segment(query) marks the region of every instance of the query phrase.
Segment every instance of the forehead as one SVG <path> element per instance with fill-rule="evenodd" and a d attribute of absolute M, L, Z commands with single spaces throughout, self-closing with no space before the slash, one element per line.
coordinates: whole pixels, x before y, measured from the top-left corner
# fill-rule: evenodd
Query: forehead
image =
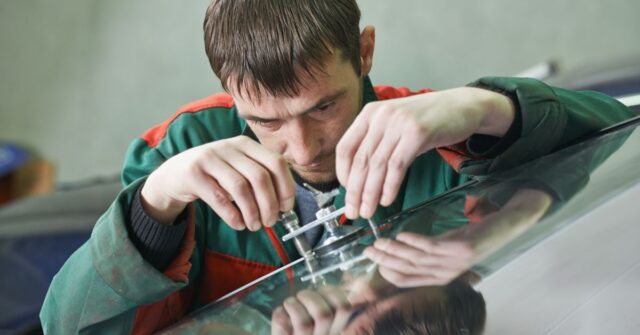
<path fill-rule="evenodd" d="M 266 118 L 282 118 L 292 116 L 312 107 L 315 103 L 344 91 L 348 91 L 353 86 L 357 86 L 358 79 L 351 63 L 337 56 L 332 56 L 323 64 L 322 69 L 313 69 L 310 74 L 303 70 L 298 71 L 301 85 L 297 87 L 299 92 L 296 96 L 275 96 L 263 93 L 252 91 L 235 92 L 231 89 L 229 91 L 242 117 L 252 116 Z M 230 89 L 234 85 L 229 85 Z"/>

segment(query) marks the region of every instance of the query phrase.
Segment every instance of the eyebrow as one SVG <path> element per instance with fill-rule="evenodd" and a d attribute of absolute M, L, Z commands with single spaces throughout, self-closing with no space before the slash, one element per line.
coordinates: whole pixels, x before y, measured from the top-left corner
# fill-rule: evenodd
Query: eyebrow
<path fill-rule="evenodd" d="M 347 93 L 347 88 L 343 88 L 337 92 L 327 96 L 320 98 L 313 106 L 298 114 L 296 116 L 304 115 L 312 112 L 326 104 L 335 100 Z M 261 122 L 267 122 L 278 121 L 279 119 L 275 119 L 263 118 L 255 116 L 249 115 L 244 115 L 239 112 L 241 117 L 247 120 Z"/>

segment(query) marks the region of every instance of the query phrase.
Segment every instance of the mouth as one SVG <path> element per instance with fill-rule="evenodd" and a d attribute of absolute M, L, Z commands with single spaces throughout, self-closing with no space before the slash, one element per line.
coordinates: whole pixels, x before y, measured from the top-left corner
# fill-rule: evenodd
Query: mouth
<path fill-rule="evenodd" d="M 314 174 L 325 174 L 334 172 L 334 166 L 332 162 L 328 162 L 324 161 L 325 162 L 319 162 L 310 164 L 302 165 L 293 165 L 294 169 L 301 173 Z"/>
<path fill-rule="evenodd" d="M 312 172 L 317 172 L 320 170 L 322 170 L 323 164 L 322 162 L 317 162 L 319 163 L 314 163 L 306 165 L 297 165 L 297 168 L 301 170 Z"/>

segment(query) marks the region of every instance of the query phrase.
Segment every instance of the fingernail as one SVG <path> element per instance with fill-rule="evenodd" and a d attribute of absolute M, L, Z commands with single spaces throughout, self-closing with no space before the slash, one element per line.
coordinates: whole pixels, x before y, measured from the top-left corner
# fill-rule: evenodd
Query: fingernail
<path fill-rule="evenodd" d="M 386 207 L 390 205 L 392 201 L 391 202 L 390 197 L 383 194 L 383 196 L 381 198 L 380 203 L 381 205 Z"/>
<path fill-rule="evenodd" d="M 372 212 L 371 207 L 366 203 L 362 205 L 360 209 L 360 213 L 363 218 L 368 218 L 371 216 Z"/>
<path fill-rule="evenodd" d="M 346 206 L 345 212 L 346 216 L 350 219 L 355 219 L 357 215 L 354 208 L 351 204 L 347 203 Z"/>
<path fill-rule="evenodd" d="M 389 242 L 389 240 L 385 238 L 380 238 L 374 242 L 373 246 L 378 249 L 383 249 Z"/>
<path fill-rule="evenodd" d="M 278 217 L 276 216 L 277 217 L 273 217 L 271 220 L 267 221 L 265 226 L 269 227 L 273 227 L 277 222 L 278 221 Z"/>
<path fill-rule="evenodd" d="M 379 255 L 376 249 L 372 247 L 369 247 L 363 251 L 363 255 L 372 261 L 376 261 Z"/>

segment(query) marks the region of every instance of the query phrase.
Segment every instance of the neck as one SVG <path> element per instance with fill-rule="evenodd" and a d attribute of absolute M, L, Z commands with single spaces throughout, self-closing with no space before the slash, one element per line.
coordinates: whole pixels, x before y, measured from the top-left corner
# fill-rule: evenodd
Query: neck
<path fill-rule="evenodd" d="M 314 188 L 322 192 L 328 192 L 340 186 L 339 182 L 336 180 L 324 182 L 311 182 L 304 179 L 298 174 L 294 171 L 292 169 L 292 174 L 295 181 L 298 185 L 303 186 L 304 182 L 308 184 Z"/>

